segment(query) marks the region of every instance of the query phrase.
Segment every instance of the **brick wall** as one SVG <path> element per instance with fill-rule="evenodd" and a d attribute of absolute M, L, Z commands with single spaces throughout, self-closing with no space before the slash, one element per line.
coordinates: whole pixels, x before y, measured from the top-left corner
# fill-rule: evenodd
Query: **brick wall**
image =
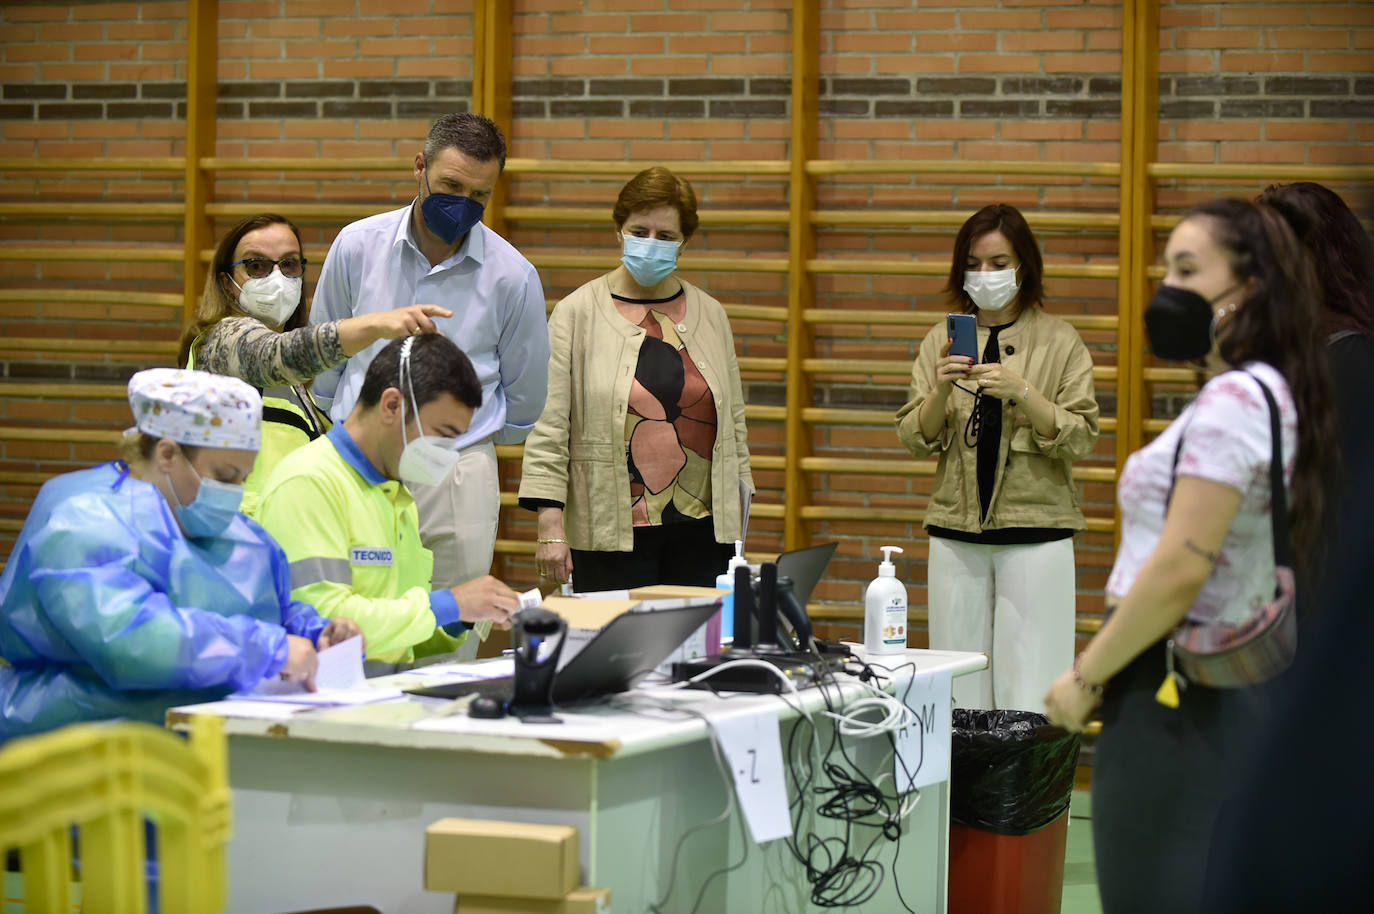
<path fill-rule="evenodd" d="M 959 159 L 965 161 L 1116 162 L 1119 151 L 1121 9 L 1116 2 L 826 0 L 822 5 L 820 156 L 832 159 Z M 785 0 L 524 0 L 513 4 L 513 157 L 677 162 L 787 156 L 790 3 Z M 471 88 L 471 3 L 454 0 L 226 0 L 220 5 L 218 154 L 225 156 L 410 156 L 436 114 L 466 108 Z M 1160 30 L 1160 160 L 1189 162 L 1358 163 L 1374 133 L 1373 5 L 1366 3 L 1164 2 Z M 178 156 L 184 127 L 184 4 L 156 3 L 12 3 L 0 7 L 0 158 Z M 920 209 L 965 212 L 992 201 L 1011 202 L 1029 213 L 1116 213 L 1117 181 L 1097 176 L 863 175 L 819 179 L 819 205 L 826 210 Z M 509 184 L 508 204 L 602 207 L 606 217 L 567 227 L 512 221 L 510 237 L 537 261 L 548 254 L 598 252 L 615 262 L 609 210 L 623 177 L 516 175 Z M 786 210 L 787 185 L 775 177 L 713 176 L 693 179 L 709 219 L 686 253 L 752 259 L 785 257 L 788 241 L 781 225 L 712 225 L 708 214 L 728 209 Z M 172 308 L 87 305 L 0 301 L 0 334 L 166 340 L 177 334 Z M 294 201 L 354 202 L 384 208 L 410 199 L 414 185 L 405 169 L 393 173 L 256 175 L 222 174 L 215 198 L 282 206 Z M 837 522 L 813 525 L 814 538 L 840 538 L 843 548 L 821 597 L 851 603 L 859 597 L 880 540 L 902 543 L 914 606 L 924 603 L 924 537 L 911 525 Z M 179 173 L 0 173 L 0 201 L 180 200 Z M 116 258 L 98 263 L 0 261 L 3 286 L 180 291 L 178 263 L 133 264 Z M 819 308 L 943 311 L 939 277 L 824 273 L 816 278 Z M 0 244 L 122 242 L 176 246 L 179 218 L 91 221 L 0 219 Z M 954 226 L 820 229 L 820 256 L 947 261 Z M 809 479 L 818 504 L 921 507 L 931 481 L 900 476 L 824 474 Z M 909 360 L 920 342 L 921 328 L 836 324 L 815 326 L 817 357 Z M 112 354 L 44 358 L 0 348 L 6 380 L 119 380 L 149 360 Z M 891 410 L 906 398 L 900 375 L 818 377 L 816 405 Z M 784 305 L 785 277 L 771 272 L 689 272 L 687 276 L 728 304 Z M 1114 229 L 1038 230 L 1051 264 L 1116 264 Z M 905 458 L 889 428 L 816 426 L 811 437 L 817 455 Z M 35 400 L 5 402 L 2 422 L 120 425 L 118 401 L 65 404 L 59 415 Z M 1049 279 L 1048 308 L 1060 314 L 1113 314 L 1117 308 L 1115 280 Z M 2 442 L 0 470 L 52 470 L 97 458 L 95 446 Z M 1080 612 L 1097 612 L 1111 554 L 1111 536 L 1087 533 L 1078 541 Z M 1162 181 L 1156 207 L 1167 214 L 1220 191 L 1253 194 L 1265 184 Z M 786 337 L 776 321 L 736 320 L 741 356 L 782 356 Z M 781 404 L 784 380 L 778 373 L 746 373 L 750 403 Z M 543 268 L 546 292 L 556 300 L 596 272 Z M 781 424 L 751 422 L 754 452 L 781 455 Z M 780 523 L 756 518 L 749 548 L 762 554 L 780 546 Z M 1087 483 L 1081 490 L 1090 515 L 1111 516 L 1112 486 Z M 319 264 L 338 224 L 305 225 L 309 257 Z M 33 488 L 10 485 L 0 492 L 0 514 L 20 516 Z M 1084 331 L 1098 365 L 1115 363 L 1113 333 Z M 780 473 L 760 471 L 761 502 L 781 501 Z M 1153 390 L 1158 414 L 1173 410 L 1186 389 Z M 1089 463 L 1110 466 L 1114 442 L 1106 435 Z M 505 535 L 528 538 L 532 527 L 515 512 Z M 1104 415 L 1114 414 L 1114 389 L 1099 388 Z M 502 472 L 513 486 L 519 466 L 506 463 Z"/>

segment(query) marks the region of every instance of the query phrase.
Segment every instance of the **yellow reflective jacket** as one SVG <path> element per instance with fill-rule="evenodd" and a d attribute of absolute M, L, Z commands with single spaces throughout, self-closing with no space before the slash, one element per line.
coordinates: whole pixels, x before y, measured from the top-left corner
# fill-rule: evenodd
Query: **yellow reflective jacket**
<path fill-rule="evenodd" d="M 292 598 L 313 604 L 321 616 L 351 618 L 364 634 L 368 659 L 397 663 L 411 659 L 413 646 L 428 639 L 440 625 L 453 634 L 460 630 L 457 604 L 449 590 L 429 591 L 434 556 L 420 541 L 418 514 L 413 498 L 402 483 L 386 478 L 369 462 L 340 422 L 324 436 L 285 456 L 270 476 L 263 491 L 258 520 L 281 545 L 291 563 Z"/>
<path fill-rule="evenodd" d="M 251 473 L 244 479 L 244 498 L 239 512 L 258 520 L 261 494 L 272 472 L 283 457 L 326 433 L 332 425 L 330 418 L 315 402 L 308 389 L 302 385 L 294 385 L 260 389 L 263 407 L 261 445 Z M 188 354 L 187 368 L 194 368 L 197 350 L 203 337 L 197 337 Z"/>

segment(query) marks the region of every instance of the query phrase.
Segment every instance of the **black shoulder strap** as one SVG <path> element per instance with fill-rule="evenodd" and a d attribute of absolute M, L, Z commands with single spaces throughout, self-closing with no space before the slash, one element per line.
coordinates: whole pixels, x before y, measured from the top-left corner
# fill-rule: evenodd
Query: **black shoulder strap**
<path fill-rule="evenodd" d="M 1294 567 L 1282 466 L 1282 435 L 1278 407 L 1268 387 L 1256 375 L 1240 369 L 1259 385 L 1268 406 L 1271 431 L 1271 514 L 1274 552 L 1277 566 Z M 1187 427 L 1181 431 L 1175 451 L 1171 470 L 1169 491 L 1165 501 L 1166 516 L 1171 501 L 1175 483 L 1177 466 L 1179 461 Z"/>
<path fill-rule="evenodd" d="M 1275 561 L 1277 566 L 1294 568 L 1294 560 L 1290 536 L 1285 483 L 1283 475 L 1282 442 L 1281 424 L 1277 404 L 1266 384 L 1254 375 L 1247 372 L 1259 385 L 1269 408 L 1272 443 L 1271 466 L 1271 515 Z"/>
<path fill-rule="evenodd" d="M 295 428 L 306 434 L 308 439 L 312 441 L 319 437 L 319 432 L 308 423 L 305 418 L 295 412 L 277 407 L 262 407 L 262 422 L 273 422 Z"/>

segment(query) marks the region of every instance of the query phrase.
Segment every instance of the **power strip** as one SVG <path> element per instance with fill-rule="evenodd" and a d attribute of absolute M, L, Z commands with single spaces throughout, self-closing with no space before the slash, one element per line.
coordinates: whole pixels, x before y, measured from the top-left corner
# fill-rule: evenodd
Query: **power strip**
<path fill-rule="evenodd" d="M 814 685 L 825 677 L 843 669 L 843 657 L 828 656 L 821 660 L 813 654 L 802 652 L 774 652 L 730 649 L 718 656 L 672 664 L 673 681 L 690 680 L 733 661 L 744 659 L 765 661 L 775 666 L 799 688 Z M 741 665 L 723 669 L 689 685 L 690 688 L 729 692 L 782 693 L 784 687 L 779 677 L 765 669 L 754 666 Z"/>

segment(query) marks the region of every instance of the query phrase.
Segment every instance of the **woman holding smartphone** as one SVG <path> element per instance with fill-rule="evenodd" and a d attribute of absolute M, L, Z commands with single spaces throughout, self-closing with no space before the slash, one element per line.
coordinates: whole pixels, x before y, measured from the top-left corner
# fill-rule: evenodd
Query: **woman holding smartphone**
<path fill-rule="evenodd" d="M 1075 599 L 1073 534 L 1086 526 L 1071 473 L 1072 462 L 1091 452 L 1099 433 L 1091 356 L 1071 325 L 1042 311 L 1042 254 L 1024 217 L 1010 205 L 994 204 L 977 211 L 958 232 L 946 292 L 955 315 L 934 325 L 925 335 L 913 368 L 910 400 L 896 413 L 897 436 L 915 457 L 939 456 L 935 480 L 924 522 L 930 537 L 928 584 L 930 647 L 988 653 L 990 670 L 958 680 L 954 698 L 964 708 L 1038 710 L 1045 690 L 1073 656 Z M 959 351 L 971 335 L 976 343 Z"/>

